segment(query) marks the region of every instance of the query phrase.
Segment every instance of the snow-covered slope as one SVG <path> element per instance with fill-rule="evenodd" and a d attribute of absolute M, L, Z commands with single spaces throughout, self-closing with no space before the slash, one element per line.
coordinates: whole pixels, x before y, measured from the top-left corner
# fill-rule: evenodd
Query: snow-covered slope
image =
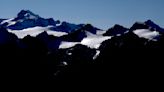
<path fill-rule="evenodd" d="M 93 48 L 98 49 L 102 42 L 106 40 L 111 39 L 111 37 L 109 36 L 90 36 L 85 38 L 81 41 L 82 46 L 83 45 L 85 45 L 91 48 Z"/>
<path fill-rule="evenodd" d="M 102 35 L 107 32 L 104 30 L 97 30 L 96 33 L 98 35 Z"/>
<path fill-rule="evenodd" d="M 155 39 L 159 36 L 160 36 L 159 32 L 155 31 L 151 31 L 148 29 L 140 29 L 132 31 L 137 35 L 142 38 L 145 38 L 149 40 L 154 40 L 154 41 L 158 39 Z"/>
<path fill-rule="evenodd" d="M 18 38 L 23 38 L 28 35 L 35 37 L 36 36 L 45 31 L 50 35 L 51 35 L 59 37 L 64 35 L 68 35 L 66 34 L 68 33 L 55 31 L 48 29 L 52 27 L 53 26 L 49 26 L 47 27 L 36 27 L 24 29 L 20 31 L 21 30 L 14 30 L 8 29 L 9 32 L 14 34 L 18 36 Z"/>
<path fill-rule="evenodd" d="M 7 23 L 7 26 L 10 26 L 16 24 L 16 21 L 12 21 L 15 19 L 13 18 L 9 19 L 7 19 L 2 21 L 1 23 L 2 25 L 6 23 Z"/>
<path fill-rule="evenodd" d="M 64 41 L 60 44 L 59 49 L 65 49 L 70 48 L 78 44 L 80 44 L 80 42 L 66 42 Z"/>
<path fill-rule="evenodd" d="M 81 44 L 94 49 L 98 49 L 102 42 L 106 40 L 111 39 L 111 36 L 105 36 L 93 34 L 89 32 L 86 32 L 87 37 L 86 37 L 80 42 L 67 42 L 63 41 L 60 46 L 59 48 L 63 49 L 64 47 L 65 49 L 68 48 L 75 46 L 77 44 Z"/>

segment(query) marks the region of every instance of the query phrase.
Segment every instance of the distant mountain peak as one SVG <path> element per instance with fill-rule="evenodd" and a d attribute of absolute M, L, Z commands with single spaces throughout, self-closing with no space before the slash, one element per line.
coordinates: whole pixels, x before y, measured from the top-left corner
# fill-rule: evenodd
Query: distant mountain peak
<path fill-rule="evenodd" d="M 151 20 L 148 20 L 144 22 L 144 23 L 154 30 L 161 32 L 159 33 L 164 33 L 164 29 L 159 26 Z"/>
<path fill-rule="evenodd" d="M 153 27 L 154 26 L 158 26 L 159 27 L 156 23 L 151 20 L 148 20 L 144 22 L 146 25 Z"/>
<path fill-rule="evenodd" d="M 64 32 L 70 33 L 73 32 L 81 28 L 83 26 L 79 24 L 73 24 L 73 23 L 70 23 L 65 21 L 61 22 L 62 23 L 58 22 L 59 25 L 54 29 L 55 31 L 63 31 Z M 60 23 L 60 24 L 59 23 Z"/>
<path fill-rule="evenodd" d="M 111 28 L 107 30 L 107 32 L 103 35 L 106 36 L 112 36 L 115 35 L 113 36 L 123 34 L 127 31 L 129 30 L 129 29 L 122 26 L 118 24 L 115 25 Z"/>
<path fill-rule="evenodd" d="M 40 18 L 40 16 L 36 14 L 35 14 L 29 10 L 21 10 L 17 15 L 17 19 L 36 19 Z"/>
<path fill-rule="evenodd" d="M 145 23 L 155 23 L 153 21 L 149 19 L 150 20 L 145 21 Z"/>
<path fill-rule="evenodd" d="M 95 34 L 96 34 L 97 30 L 101 30 L 99 28 L 92 26 L 94 25 L 89 24 L 85 24 L 84 26 L 83 24 L 83 30 L 87 30 L 87 31 L 92 33 Z"/>
<path fill-rule="evenodd" d="M 135 22 L 137 23 L 134 23 L 130 29 L 130 31 L 136 30 L 139 29 L 149 29 L 149 25 L 145 24 L 147 23 L 139 22 Z"/>
<path fill-rule="evenodd" d="M 118 28 L 125 28 L 124 26 L 117 24 L 116 23 L 113 27 L 113 29 Z M 126 29 L 127 29 L 128 28 L 126 28 Z"/>

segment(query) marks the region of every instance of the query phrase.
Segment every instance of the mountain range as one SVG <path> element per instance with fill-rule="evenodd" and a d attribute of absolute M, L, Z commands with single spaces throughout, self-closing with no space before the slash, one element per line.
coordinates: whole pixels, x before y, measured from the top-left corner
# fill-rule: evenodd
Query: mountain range
<path fill-rule="evenodd" d="M 94 82 L 100 80 L 106 81 L 109 77 L 112 83 L 121 82 L 122 84 L 126 80 L 136 82 L 145 79 L 146 82 L 149 82 L 150 77 L 153 73 L 160 77 L 160 72 L 162 67 L 161 65 L 163 58 L 160 53 L 163 53 L 164 43 L 164 29 L 156 24 L 152 21 L 148 20 L 144 22 L 136 22 L 132 27 L 128 28 L 122 26 L 117 24 L 107 30 L 102 30 L 90 24 L 76 24 L 55 20 L 52 18 L 45 19 L 34 13 L 28 10 L 21 10 L 15 18 L 7 19 L 0 19 L 0 48 L 1 64 L 5 70 L 3 74 L 5 79 L 11 81 L 20 80 L 24 80 L 24 82 L 28 82 L 32 80 L 43 81 L 68 82 L 72 80 L 79 81 L 85 80 Z M 142 75 L 144 77 L 139 77 Z"/>

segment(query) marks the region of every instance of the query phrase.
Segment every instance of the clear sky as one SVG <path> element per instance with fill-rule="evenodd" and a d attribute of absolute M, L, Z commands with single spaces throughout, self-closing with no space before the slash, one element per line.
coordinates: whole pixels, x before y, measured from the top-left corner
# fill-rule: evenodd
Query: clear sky
<path fill-rule="evenodd" d="M 150 19 L 152 20 L 161 26 L 164 27 L 164 0 L 1 0 L 0 3 L 0 18 L 8 18 L 15 17 L 20 10 L 25 9 L 31 10 L 33 12 L 40 15 L 42 17 L 43 17 L 47 18 L 52 17 L 56 20 L 67 21 L 69 22 L 78 24 L 79 23 L 89 23 L 93 24 L 93 25 L 103 29 L 107 29 L 115 24 L 120 24 L 124 26 L 129 27 L 136 21 L 147 21 L 145 20 Z"/>

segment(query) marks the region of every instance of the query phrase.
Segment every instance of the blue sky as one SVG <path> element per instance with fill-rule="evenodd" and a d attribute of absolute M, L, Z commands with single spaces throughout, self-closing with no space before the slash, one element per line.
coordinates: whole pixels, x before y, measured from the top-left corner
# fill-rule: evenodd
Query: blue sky
<path fill-rule="evenodd" d="M 8 18 L 15 17 L 20 10 L 25 9 L 31 10 L 33 12 L 40 15 L 41 16 L 47 18 L 52 17 L 56 20 L 67 21 L 69 22 L 78 24 L 79 23 L 89 23 L 93 24 L 93 25 L 103 29 L 107 29 L 115 24 L 120 24 L 124 26 L 129 27 L 136 21 L 144 21 L 148 19 L 152 20 L 161 26 L 164 27 L 164 9 L 163 11 L 164 4 L 164 0 L 1 0 L 0 3 L 0 18 Z"/>

